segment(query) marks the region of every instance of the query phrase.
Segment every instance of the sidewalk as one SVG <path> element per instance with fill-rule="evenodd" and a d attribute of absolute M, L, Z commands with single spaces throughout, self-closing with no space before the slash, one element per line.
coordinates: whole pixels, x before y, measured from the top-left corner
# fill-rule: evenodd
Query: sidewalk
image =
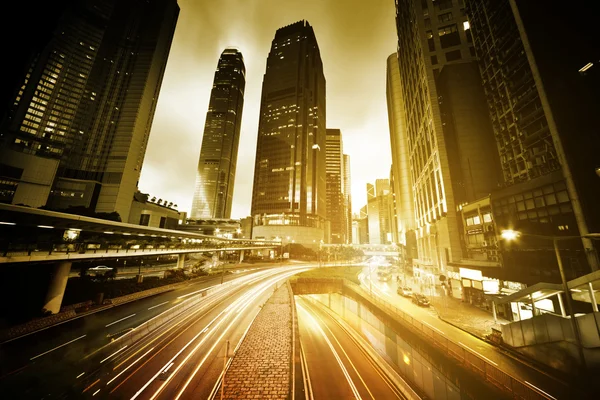
<path fill-rule="evenodd" d="M 492 333 L 492 327 L 500 331 L 502 325 L 509 323 L 509 321 L 499 317 L 495 322 L 492 313 L 484 310 L 455 298 L 449 294 L 446 294 L 441 287 L 436 287 L 434 291 L 429 287 L 419 284 L 417 280 L 413 278 L 408 278 L 403 281 L 412 288 L 414 293 L 423 293 L 428 297 L 439 318 L 444 321 L 477 337 L 484 340 L 486 335 Z"/>

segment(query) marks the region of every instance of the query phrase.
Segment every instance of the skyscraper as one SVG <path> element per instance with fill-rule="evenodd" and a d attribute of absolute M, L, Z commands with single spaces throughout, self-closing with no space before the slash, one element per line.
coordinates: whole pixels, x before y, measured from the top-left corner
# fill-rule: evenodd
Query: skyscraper
<path fill-rule="evenodd" d="M 14 92 L 7 91 L 12 99 L 8 109 L 2 110 L 0 128 L 0 201 L 37 207 L 46 205 L 54 209 L 63 209 L 73 206 L 89 208 L 98 212 L 118 212 L 123 220 L 127 220 L 139 177 L 179 10 L 176 0 L 133 1 L 92 0 L 83 2 L 56 2 L 57 9 L 39 19 L 52 18 L 33 28 L 35 35 L 27 35 L 26 45 L 29 52 L 23 52 L 17 62 L 20 66 L 12 69 L 15 75 L 8 77 L 14 84 Z"/>
<path fill-rule="evenodd" d="M 414 266 L 437 273 L 448 269 L 459 270 L 449 264 L 459 262 L 464 254 L 460 236 L 461 221 L 456 216 L 461 204 L 488 193 L 497 185 L 496 166 L 489 155 L 493 146 L 493 134 L 487 111 L 482 107 L 484 96 L 477 71 L 469 28 L 462 1 L 398 0 L 396 4 L 396 22 L 398 34 L 398 56 L 399 82 L 392 80 L 387 84 L 400 85 L 400 93 L 393 100 L 400 100 L 402 111 L 400 119 L 394 111 L 397 106 L 391 101 L 388 105 L 392 119 L 395 140 L 393 160 L 402 160 L 401 152 L 406 148 L 410 165 L 416 238 L 418 247 L 418 259 L 413 260 Z M 402 162 L 400 162 L 397 179 L 394 173 L 394 181 L 402 193 L 403 177 Z"/>
<path fill-rule="evenodd" d="M 254 218 L 253 237 L 271 239 L 289 237 L 297 243 L 317 243 L 322 240 L 326 215 L 325 151 L 326 131 L 325 93 L 326 85 L 321 58 L 313 28 L 305 21 L 300 21 L 277 30 L 267 61 L 267 66 L 263 81 L 251 214 Z"/>
<path fill-rule="evenodd" d="M 388 244 L 392 242 L 390 205 L 391 195 L 390 184 L 389 179 L 377 179 L 375 185 L 367 183 L 367 203 L 368 225 L 369 239 L 368 243 L 373 244 Z"/>
<path fill-rule="evenodd" d="M 600 50 L 595 29 L 597 14 L 592 3 L 578 2 L 558 6 L 554 4 L 543 7 L 536 3 L 519 0 L 466 0 L 467 12 L 485 89 L 488 107 L 493 125 L 504 183 L 503 187 L 493 192 L 491 198 L 494 217 L 500 230 L 509 228 L 544 236 L 578 236 L 600 231 L 600 209 L 597 205 L 600 194 L 600 183 L 595 170 L 600 164 L 600 138 L 598 134 L 600 101 L 600 76 L 597 63 Z M 512 252 L 503 264 L 512 275 L 527 283 L 559 279 L 551 241 L 522 236 L 519 246 L 527 251 Z M 598 268 L 597 256 L 591 239 L 561 241 L 568 277 L 576 276 Z"/>
<path fill-rule="evenodd" d="M 405 245 L 407 232 L 415 228 L 415 218 L 413 204 L 413 195 L 412 191 L 413 185 L 410 166 L 410 157 L 407 138 L 408 130 L 406 124 L 404 110 L 404 100 L 402 94 L 402 88 L 400 84 L 400 72 L 398 62 L 398 55 L 395 51 L 387 58 L 386 81 L 386 91 L 392 160 L 392 173 L 393 177 L 392 188 L 395 200 L 396 223 L 395 224 L 396 230 L 395 234 L 399 243 Z"/>
<path fill-rule="evenodd" d="M 345 220 L 346 216 L 343 189 L 343 152 L 342 135 L 340 129 L 326 129 L 326 179 L 327 201 L 327 219 L 330 223 L 330 234 L 329 243 L 338 244 L 342 244 L 346 242 L 346 225 Z"/>
<path fill-rule="evenodd" d="M 191 219 L 210 218 L 230 218 L 237 160 L 245 84 L 245 68 L 242 54 L 236 49 L 227 48 L 223 51 L 219 59 L 214 79 L 205 125 L 203 138 L 199 161 L 191 214 Z"/>
<path fill-rule="evenodd" d="M 351 175 L 350 160 L 350 156 L 346 154 L 343 154 L 342 185 L 344 201 L 345 212 L 346 238 L 346 243 L 352 243 L 352 206 L 351 183 Z"/>

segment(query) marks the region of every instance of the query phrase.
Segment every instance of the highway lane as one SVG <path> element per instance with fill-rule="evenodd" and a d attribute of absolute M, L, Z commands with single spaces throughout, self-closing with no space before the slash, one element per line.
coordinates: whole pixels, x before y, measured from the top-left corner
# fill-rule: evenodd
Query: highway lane
<path fill-rule="evenodd" d="M 585 398 L 585 394 L 580 392 L 579 388 L 569 387 L 566 383 L 549 376 L 544 373 L 526 365 L 501 351 L 496 347 L 450 324 L 439 318 L 434 307 L 423 308 L 412 303 L 411 299 L 405 298 L 397 294 L 397 284 L 394 278 L 388 282 L 379 282 L 374 268 L 370 270 L 367 266 L 359 276 L 364 290 L 371 290 L 373 295 L 378 297 L 415 318 L 450 340 L 505 372 L 550 396 L 550 398 L 568 398 L 572 395 L 580 396 L 577 398 Z"/>
<path fill-rule="evenodd" d="M 102 363 L 108 357 L 104 354 L 95 355 L 88 364 L 91 369 L 78 380 L 74 375 L 74 393 L 79 392 L 81 398 L 142 399 L 185 399 L 208 398 L 217 393 L 225 360 L 225 344 L 228 340 L 231 347 L 230 356 L 238 345 L 263 304 L 273 292 L 276 282 L 282 283 L 290 276 L 307 268 L 296 268 L 290 272 L 290 267 L 283 269 L 274 269 L 261 276 L 246 278 L 245 282 L 225 288 L 217 294 L 208 297 L 196 307 L 184 313 L 129 347 L 116 349 L 113 357 Z"/>
<path fill-rule="evenodd" d="M 71 377 L 74 367 L 81 359 L 82 355 L 88 354 L 109 342 L 111 338 L 119 336 L 168 309 L 220 283 L 220 276 L 189 284 L 172 291 L 98 312 L 0 345 L 0 363 L 2 370 L 0 381 L 0 392 L 18 394 L 19 398 L 27 398 L 30 391 L 34 399 L 36 395 L 45 391 L 53 392 L 63 382 Z M 239 274 L 225 275 L 225 281 L 242 279 L 246 276 L 265 273 L 272 269 L 272 264 L 265 268 L 259 268 Z"/>
<path fill-rule="evenodd" d="M 307 399 L 325 400 L 332 399 L 405 399 L 403 395 L 381 368 L 378 360 L 374 360 L 346 330 L 342 325 L 319 307 L 297 295 L 296 302 L 298 313 L 298 320 L 303 363 L 303 368 L 308 372 L 304 374 Z"/>

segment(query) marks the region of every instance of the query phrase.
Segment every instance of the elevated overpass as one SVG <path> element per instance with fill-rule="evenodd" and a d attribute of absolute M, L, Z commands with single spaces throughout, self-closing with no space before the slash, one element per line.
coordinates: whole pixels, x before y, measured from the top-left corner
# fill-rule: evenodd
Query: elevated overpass
<path fill-rule="evenodd" d="M 5 265 L 52 264 L 54 268 L 44 308 L 53 312 L 58 312 L 66 286 L 72 262 L 99 259 L 109 259 L 167 255 L 178 255 L 178 266 L 184 266 L 185 254 L 209 252 L 218 254 L 222 252 L 239 252 L 240 262 L 246 250 L 280 249 L 280 242 L 260 240 L 222 238 L 188 231 L 158 228 L 119 222 L 65 213 L 6 204 L 0 204 L 0 269 Z"/>
<path fill-rule="evenodd" d="M 400 257 L 400 247 L 394 244 L 321 244 L 321 248 L 327 250 L 325 251 L 338 250 L 343 251 L 343 249 L 348 249 L 361 250 L 365 256 L 373 256 L 396 257 Z"/>

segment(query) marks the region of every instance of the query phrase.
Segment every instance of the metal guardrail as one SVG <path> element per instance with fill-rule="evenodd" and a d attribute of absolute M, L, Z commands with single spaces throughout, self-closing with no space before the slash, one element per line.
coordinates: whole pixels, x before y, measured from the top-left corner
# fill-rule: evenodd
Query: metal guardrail
<path fill-rule="evenodd" d="M 106 245 L 95 247 L 88 247 L 86 244 L 81 243 L 71 246 L 66 246 L 62 244 L 50 244 L 46 246 L 34 245 L 24 245 L 13 248 L 8 247 L 0 250 L 0 262 L 18 262 L 29 261 L 28 257 L 33 257 L 38 260 L 47 256 L 50 260 L 70 259 L 95 258 L 118 256 L 131 256 L 170 254 L 221 251 L 233 251 L 272 248 L 276 246 L 264 245 L 249 246 L 245 244 L 240 246 L 230 245 L 216 245 L 204 246 L 196 244 L 194 245 L 165 245 L 141 248 L 116 247 L 111 245 Z"/>
<path fill-rule="evenodd" d="M 392 317 L 397 316 L 402 320 L 398 322 L 403 323 L 420 336 L 425 336 L 429 342 L 439 349 L 459 362 L 465 367 L 500 389 L 512 395 L 513 399 L 530 400 L 554 400 L 554 398 L 531 387 L 521 380 L 505 372 L 483 359 L 478 355 L 455 343 L 422 322 L 387 302 L 375 297 L 370 296 L 368 292 L 358 285 L 344 279 L 344 285 L 359 293 L 364 297 L 375 303 L 384 310 Z"/>

